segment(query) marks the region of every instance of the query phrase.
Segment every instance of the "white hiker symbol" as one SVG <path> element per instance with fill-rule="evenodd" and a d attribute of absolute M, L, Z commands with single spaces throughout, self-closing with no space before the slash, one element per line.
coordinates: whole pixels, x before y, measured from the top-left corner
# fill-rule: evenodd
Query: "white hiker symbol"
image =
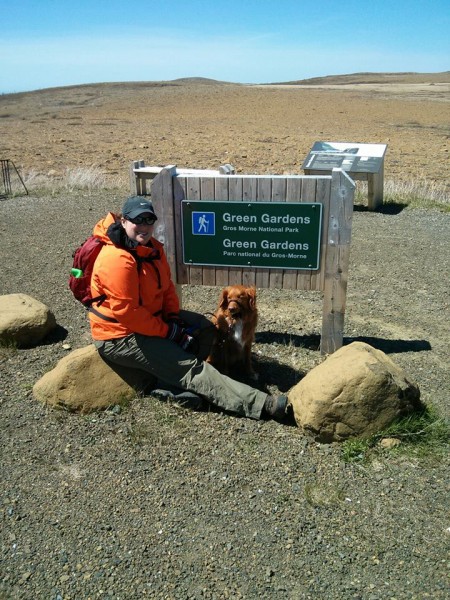
<path fill-rule="evenodd" d="M 202 230 L 206 233 L 207 233 L 209 224 L 209 222 L 206 218 L 205 214 L 204 214 L 199 217 L 199 228 L 198 230 L 199 234 Z"/>

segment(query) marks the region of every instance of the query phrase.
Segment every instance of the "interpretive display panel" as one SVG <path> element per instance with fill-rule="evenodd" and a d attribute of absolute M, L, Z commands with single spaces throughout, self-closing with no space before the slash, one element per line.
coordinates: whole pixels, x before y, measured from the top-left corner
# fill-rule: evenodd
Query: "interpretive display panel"
<path fill-rule="evenodd" d="M 314 144 L 302 165 L 303 170 L 320 171 L 330 171 L 334 168 L 340 168 L 346 172 L 361 173 L 379 173 L 382 168 L 385 154 L 387 146 L 383 144 L 364 144 L 333 142 L 325 142 L 319 141 Z"/>

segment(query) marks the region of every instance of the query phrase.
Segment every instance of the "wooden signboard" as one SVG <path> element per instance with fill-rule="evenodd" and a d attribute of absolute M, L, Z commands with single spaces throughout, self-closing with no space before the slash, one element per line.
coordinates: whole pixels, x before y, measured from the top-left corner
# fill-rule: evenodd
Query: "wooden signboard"
<path fill-rule="evenodd" d="M 151 188 L 152 199 L 158 218 L 154 236 L 164 244 L 174 281 L 178 284 L 225 286 L 233 284 L 254 285 L 259 288 L 318 290 L 323 292 L 321 350 L 322 354 L 330 354 L 342 346 L 355 182 L 341 169 L 333 169 L 331 175 L 309 176 L 243 175 L 197 172 L 179 173 L 173 165 L 161 170 L 152 181 Z M 312 223 L 312 213 L 320 217 L 303 243 L 312 248 L 314 235 L 318 236 L 314 262 L 303 252 L 290 250 L 291 246 L 300 243 L 300 221 Z M 142 170 L 132 166 L 132 193 L 142 193 Z M 203 245 L 206 241 L 213 252 L 219 251 L 220 259 L 209 264 Z M 295 239 L 290 237 L 293 219 L 299 224 Z M 185 249 L 183 242 L 183 227 L 190 232 Z M 239 227 L 243 224 L 259 231 L 242 232 Z M 211 230 L 212 214 L 215 214 L 217 229 Z M 244 263 L 245 243 L 251 255 Z M 223 255 L 231 245 L 235 256 Z M 280 254 L 286 254 L 288 260 L 280 262 Z M 283 230 L 279 232 L 266 232 L 266 228 Z M 266 262 L 263 253 L 269 253 L 270 262 Z M 207 233 L 200 242 L 192 239 L 201 237 Z"/>

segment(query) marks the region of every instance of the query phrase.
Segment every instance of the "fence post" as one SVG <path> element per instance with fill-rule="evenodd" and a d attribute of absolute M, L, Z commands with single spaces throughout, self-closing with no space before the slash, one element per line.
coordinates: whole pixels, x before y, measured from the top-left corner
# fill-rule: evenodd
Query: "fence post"
<path fill-rule="evenodd" d="M 138 195 L 137 184 L 137 176 L 133 169 L 135 169 L 139 167 L 139 162 L 137 161 L 133 161 L 130 165 L 129 171 L 130 189 L 130 194 L 131 196 L 136 195 Z"/>
<path fill-rule="evenodd" d="M 176 221 L 174 202 L 174 177 L 176 174 L 176 166 L 173 165 L 164 167 L 154 179 L 152 183 L 152 202 L 158 219 L 155 225 L 154 235 L 157 240 L 164 244 L 164 249 L 171 271 L 173 281 L 177 283 L 176 244 L 176 237 L 175 233 Z M 182 298 L 182 290 L 181 285 L 176 284 L 177 293 L 181 304 Z"/>
<path fill-rule="evenodd" d="M 368 209 L 373 211 L 378 209 L 379 207 L 383 205 L 384 189 L 384 159 L 381 164 L 380 169 L 378 173 L 368 173 Z"/>
<path fill-rule="evenodd" d="M 330 354 L 342 346 L 348 275 L 353 209 L 353 203 L 355 184 L 343 170 L 334 168 L 332 172 L 332 177 L 328 229 L 327 251 L 325 269 L 324 292 L 322 323 L 321 348 L 321 354 Z"/>

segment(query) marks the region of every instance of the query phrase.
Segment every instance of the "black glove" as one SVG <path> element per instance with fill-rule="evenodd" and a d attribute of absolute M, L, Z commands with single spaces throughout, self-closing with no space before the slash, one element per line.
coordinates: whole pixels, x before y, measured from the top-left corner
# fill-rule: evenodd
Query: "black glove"
<path fill-rule="evenodd" d="M 180 326 L 173 322 L 168 323 L 169 328 L 167 333 L 166 338 L 178 344 L 183 350 L 188 351 L 193 344 L 193 337 L 189 335 L 186 329 Z"/>
<path fill-rule="evenodd" d="M 183 328 L 187 328 L 188 324 L 181 318 L 179 314 L 175 313 L 170 313 L 165 320 L 168 324 L 173 323 Z"/>

